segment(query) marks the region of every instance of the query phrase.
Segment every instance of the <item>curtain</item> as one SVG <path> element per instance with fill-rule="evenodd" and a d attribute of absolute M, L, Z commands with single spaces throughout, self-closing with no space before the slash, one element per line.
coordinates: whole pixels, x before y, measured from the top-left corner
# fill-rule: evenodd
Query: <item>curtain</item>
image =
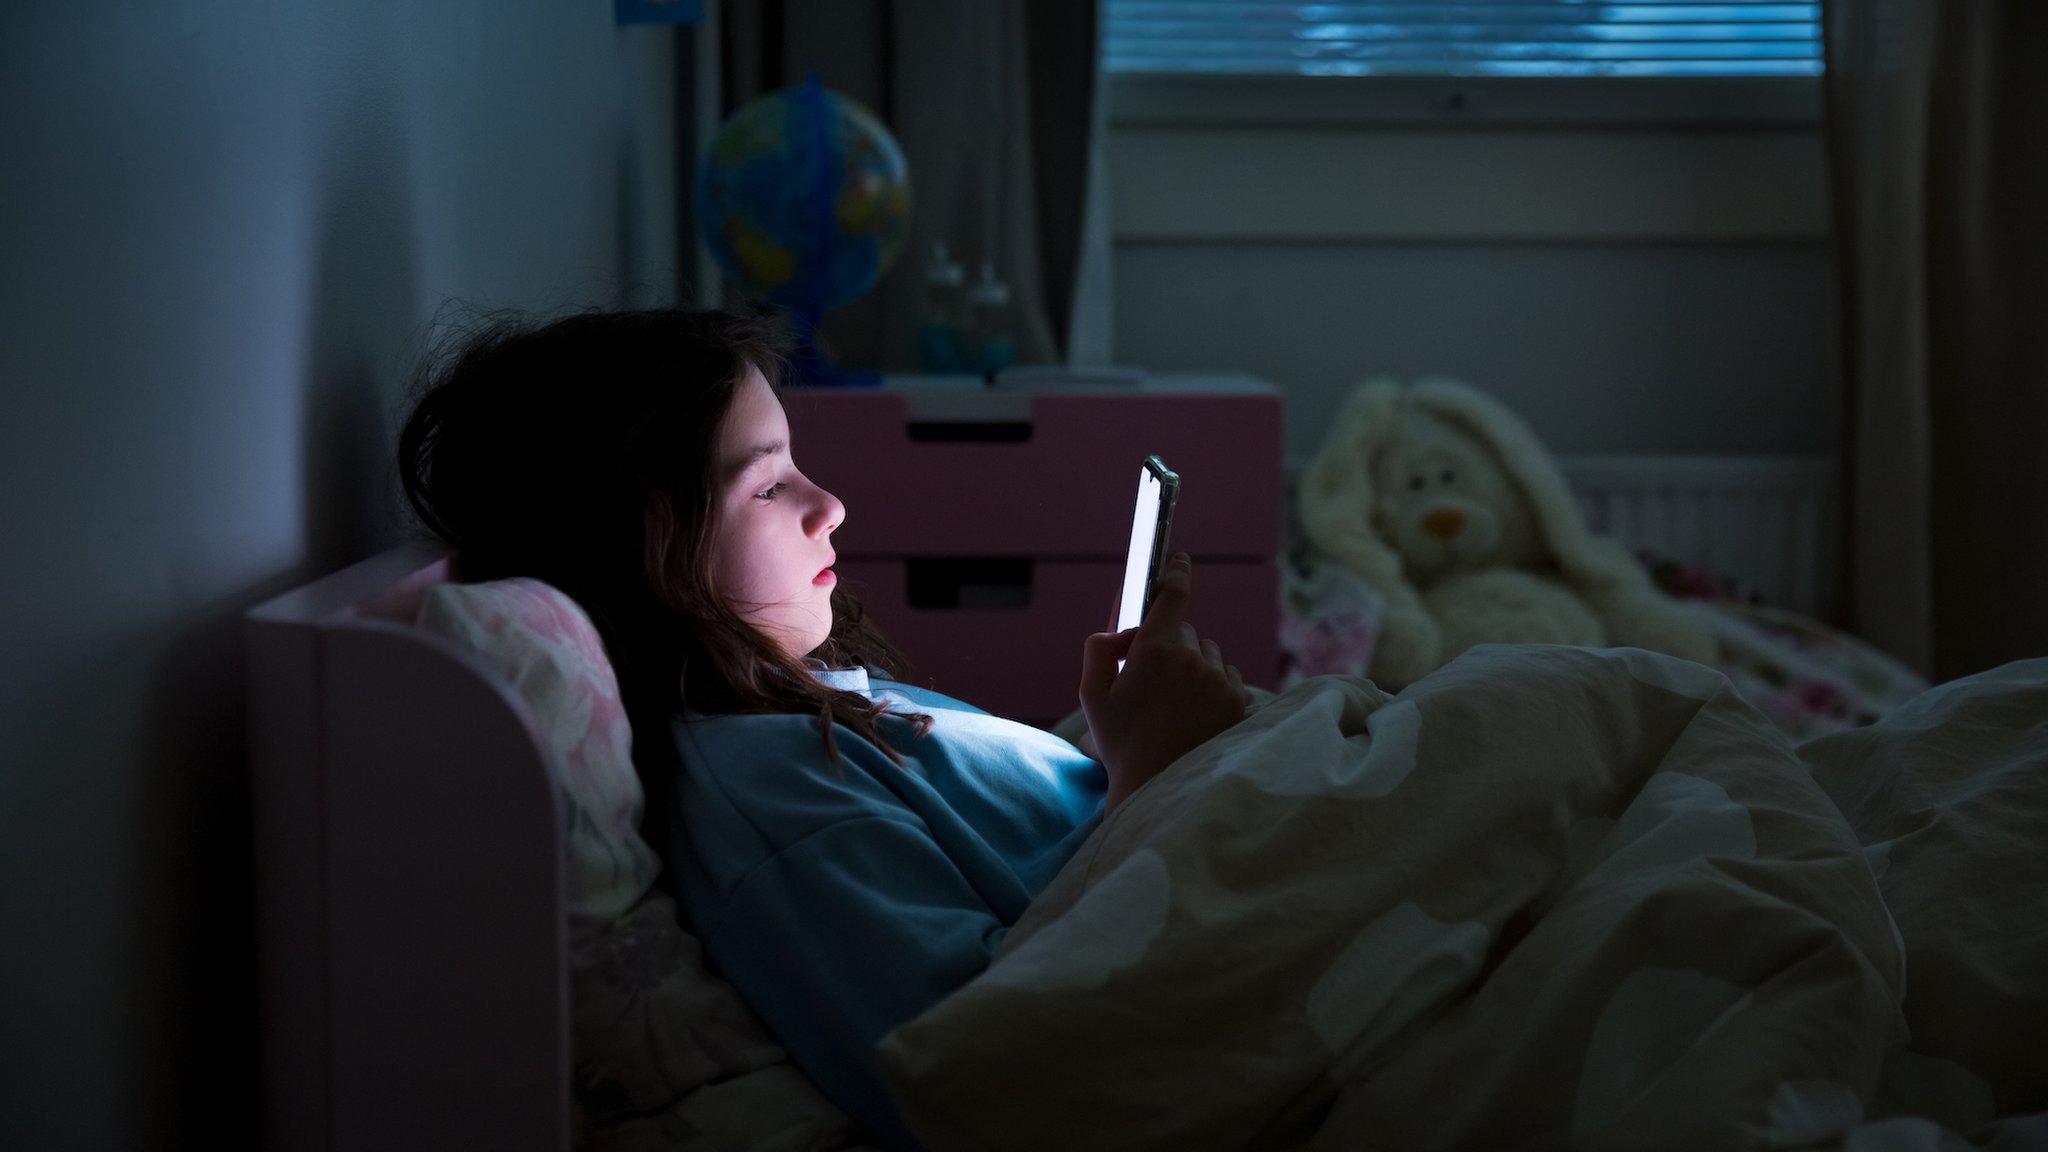
<path fill-rule="evenodd" d="M 1106 175 L 1101 140 L 1100 20 L 1096 0 L 761 0 L 725 6 L 722 21 L 723 96 L 726 112 L 765 92 L 794 85 L 814 70 L 823 85 L 867 106 L 890 126 L 909 162 L 912 191 L 910 242 L 873 293 L 826 316 L 820 330 L 833 358 L 847 365 L 913 370 L 924 267 L 939 240 L 975 281 L 985 260 L 1011 289 L 1017 315 L 1017 363 L 1107 360 L 1108 250 Z"/>
<path fill-rule="evenodd" d="M 1845 602 L 1852 626 L 1874 642 L 1941 680 L 2048 651 L 2048 340 L 2048 159 L 2037 126 L 2048 120 L 2048 5 L 2034 0 L 1831 0 L 1825 6 L 1827 127 L 1837 236 L 1845 397 Z"/>

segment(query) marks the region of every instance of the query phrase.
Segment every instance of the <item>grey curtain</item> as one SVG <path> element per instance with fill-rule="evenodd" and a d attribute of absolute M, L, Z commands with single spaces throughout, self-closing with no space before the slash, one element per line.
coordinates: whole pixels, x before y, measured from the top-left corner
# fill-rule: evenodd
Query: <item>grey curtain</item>
<path fill-rule="evenodd" d="M 759 94 L 800 83 L 806 72 L 816 71 L 824 85 L 864 104 L 889 124 L 910 163 L 913 203 L 910 242 L 874 293 L 826 316 L 821 333 L 833 356 L 846 365 L 905 370 L 915 367 L 915 337 L 924 268 L 934 242 L 943 240 L 975 280 L 985 259 L 1011 288 L 1018 309 L 1017 360 L 1022 364 L 1106 359 L 1107 251 L 1100 128 L 1099 17 L 1095 0 L 759 0 L 726 5 L 722 14 L 724 102 L 727 112 Z"/>
<path fill-rule="evenodd" d="M 2048 651 L 2048 155 L 2042 135 L 2048 108 L 2048 5 L 2036 0 L 1831 0 L 1825 5 L 1826 99 L 1842 308 L 1845 385 L 1845 598 L 1853 627 L 1888 651 L 1943 679 Z"/>

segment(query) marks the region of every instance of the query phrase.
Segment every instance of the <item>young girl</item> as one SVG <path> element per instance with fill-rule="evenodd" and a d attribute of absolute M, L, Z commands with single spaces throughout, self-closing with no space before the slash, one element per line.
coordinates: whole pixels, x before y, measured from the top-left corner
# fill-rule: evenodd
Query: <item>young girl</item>
<path fill-rule="evenodd" d="M 538 577 L 574 598 L 594 620 L 614 664 L 634 732 L 634 758 L 649 799 L 644 832 L 667 864 L 663 876 L 709 956 L 824 1092 L 892 1148 L 917 1147 L 897 1116 L 873 1056 L 881 1037 L 983 971 L 1009 928 L 1106 814 L 1185 752 L 1240 720 L 1249 701 L 1236 669 L 1181 619 L 1191 590 L 1188 558 L 1177 556 L 1143 625 L 1122 634 L 1096 633 L 1083 643 L 1078 698 L 1090 724 L 1089 754 L 1043 731 L 897 681 L 904 664 L 830 570 L 847 508 L 803 475 L 775 387 L 784 354 L 770 317 L 759 314 L 662 310 L 578 315 L 533 328 L 503 321 L 470 336 L 446 363 L 433 365 L 398 446 L 405 493 L 425 523 L 456 550 L 460 580 Z"/>

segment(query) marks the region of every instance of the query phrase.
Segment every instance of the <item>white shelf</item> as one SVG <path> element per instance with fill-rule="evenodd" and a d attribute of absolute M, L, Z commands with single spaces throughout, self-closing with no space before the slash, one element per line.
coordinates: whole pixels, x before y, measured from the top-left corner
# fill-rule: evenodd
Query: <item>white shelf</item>
<path fill-rule="evenodd" d="M 1164 372 L 1147 375 L 1133 383 L 1084 378 L 1068 381 L 1040 378 L 1021 383 L 991 385 L 978 376 L 965 375 L 884 374 L 881 388 L 906 395 L 909 420 L 928 423 L 1029 421 L 1035 397 L 1046 395 L 1156 395 L 1169 394 L 1234 395 L 1273 395 L 1278 391 L 1271 383 L 1243 373 Z"/>

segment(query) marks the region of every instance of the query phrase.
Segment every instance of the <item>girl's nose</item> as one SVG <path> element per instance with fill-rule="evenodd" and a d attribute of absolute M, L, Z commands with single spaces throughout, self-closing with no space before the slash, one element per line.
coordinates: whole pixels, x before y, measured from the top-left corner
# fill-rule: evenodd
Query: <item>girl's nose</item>
<path fill-rule="evenodd" d="M 820 517 L 819 522 L 819 530 L 821 535 L 829 534 L 837 529 L 845 518 L 845 507 L 839 499 L 828 491 L 818 488 L 820 499 L 818 507 Z"/>

